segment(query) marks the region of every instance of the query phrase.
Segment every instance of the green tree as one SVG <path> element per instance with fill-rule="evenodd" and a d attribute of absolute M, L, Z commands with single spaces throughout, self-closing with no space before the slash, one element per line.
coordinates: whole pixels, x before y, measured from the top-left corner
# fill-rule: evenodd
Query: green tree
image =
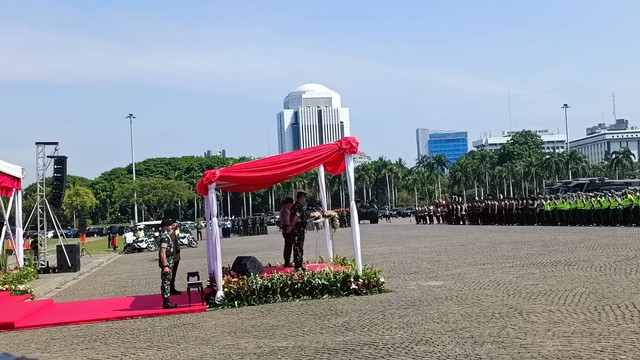
<path fill-rule="evenodd" d="M 528 130 L 524 130 L 514 133 L 511 137 L 500 149 L 496 151 L 496 159 L 497 165 L 503 166 L 502 165 L 509 162 L 519 161 L 530 158 L 540 162 L 544 157 L 544 153 L 542 149 L 544 143 L 540 135 Z"/>
<path fill-rule="evenodd" d="M 98 202 L 90 189 L 82 186 L 74 186 L 66 191 L 63 207 L 68 217 L 73 217 L 75 220 L 76 217 L 84 218 L 88 217 L 98 204 Z"/>
<path fill-rule="evenodd" d="M 624 179 L 625 173 L 626 169 L 633 170 L 633 163 L 635 159 L 635 154 L 632 153 L 629 148 L 624 147 L 611 153 L 612 158 L 609 164 L 610 168 L 615 171 L 616 179 L 620 179 L 619 175 L 621 174 Z"/>
<path fill-rule="evenodd" d="M 177 204 L 178 201 L 184 201 L 190 198 L 193 193 L 186 182 L 173 180 L 167 180 L 160 178 L 145 178 L 136 180 L 135 187 L 137 191 L 137 198 L 138 204 L 144 206 L 147 211 L 150 218 L 157 219 L 164 217 L 166 211 Z M 130 208 L 133 203 L 133 196 L 134 184 L 130 182 L 121 187 L 115 196 Z"/>

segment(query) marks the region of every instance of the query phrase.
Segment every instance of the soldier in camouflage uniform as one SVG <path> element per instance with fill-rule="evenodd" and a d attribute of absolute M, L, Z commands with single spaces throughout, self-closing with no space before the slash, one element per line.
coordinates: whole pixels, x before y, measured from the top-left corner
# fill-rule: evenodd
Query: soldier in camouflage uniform
<path fill-rule="evenodd" d="M 161 223 L 160 245 L 159 252 L 159 266 L 161 269 L 161 292 L 163 303 L 163 308 L 174 308 L 178 306 L 170 302 L 169 296 L 171 288 L 170 288 L 172 277 L 173 258 L 175 253 L 175 244 L 171 237 L 173 221 L 169 219 L 164 219 Z"/>
<path fill-rule="evenodd" d="M 303 192 L 298 192 L 296 198 L 296 202 L 294 206 L 294 212 L 295 214 L 292 223 L 294 230 L 293 255 L 294 265 L 296 271 L 303 271 L 307 270 L 302 267 L 303 262 L 304 246 L 305 235 L 307 223 L 306 204 L 306 198 L 307 194 Z"/>

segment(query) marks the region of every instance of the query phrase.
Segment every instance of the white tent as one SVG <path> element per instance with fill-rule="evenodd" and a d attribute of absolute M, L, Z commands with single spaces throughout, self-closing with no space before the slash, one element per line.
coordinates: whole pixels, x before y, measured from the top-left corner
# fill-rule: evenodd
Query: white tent
<path fill-rule="evenodd" d="M 11 244 L 13 248 L 17 263 L 20 267 L 24 265 L 24 257 L 23 250 L 24 244 L 22 222 L 22 190 L 23 168 L 19 166 L 0 160 L 0 211 L 4 221 L 4 225 L 1 230 L 0 235 L 0 252 L 4 248 L 3 243 L 7 234 L 9 235 L 7 239 Z M 9 223 L 9 218 L 12 208 L 14 208 L 15 230 L 12 230 Z M 6 206 L 2 197 L 10 198 Z"/>
<path fill-rule="evenodd" d="M 209 275 L 214 277 L 217 286 L 216 301 L 220 301 L 225 297 L 222 288 L 222 269 L 221 246 L 218 222 L 216 189 L 221 189 L 229 191 L 248 192 L 264 189 L 313 169 L 317 168 L 322 206 L 326 211 L 326 194 L 324 180 L 324 171 L 336 176 L 346 170 L 350 206 L 350 216 L 353 248 L 357 272 L 362 273 L 362 264 L 360 242 L 360 233 L 357 209 L 354 196 L 354 170 L 353 155 L 357 153 L 359 142 L 355 137 L 346 137 L 336 142 L 300 150 L 230 166 L 225 168 L 209 170 L 205 172 L 196 187 L 199 194 L 205 197 L 205 219 L 207 226 L 206 240 Z M 333 239 L 329 224 L 325 220 L 325 238 L 329 260 L 333 258 Z"/>

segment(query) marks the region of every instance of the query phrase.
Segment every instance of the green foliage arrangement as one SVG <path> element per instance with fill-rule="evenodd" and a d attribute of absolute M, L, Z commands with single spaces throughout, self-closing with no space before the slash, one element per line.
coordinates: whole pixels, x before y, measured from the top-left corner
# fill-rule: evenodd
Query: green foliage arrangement
<path fill-rule="evenodd" d="M 23 295 L 27 294 L 34 298 L 33 290 L 27 283 L 38 278 L 37 270 L 32 267 L 25 266 L 17 270 L 2 273 L 0 276 L 0 291 L 10 291 L 12 295 Z"/>
<path fill-rule="evenodd" d="M 354 261 L 344 258 L 336 258 L 335 263 L 342 266 L 340 270 L 327 269 L 315 272 L 302 272 L 280 273 L 263 276 L 254 275 L 237 277 L 225 276 L 223 280 L 224 302 L 216 303 L 214 298 L 216 291 L 215 283 L 211 285 L 204 291 L 209 308 L 234 308 L 284 302 L 368 295 L 384 293 L 391 291 L 385 286 L 385 281 L 381 274 L 381 270 L 365 266 L 361 275 L 358 274 L 354 265 Z"/>

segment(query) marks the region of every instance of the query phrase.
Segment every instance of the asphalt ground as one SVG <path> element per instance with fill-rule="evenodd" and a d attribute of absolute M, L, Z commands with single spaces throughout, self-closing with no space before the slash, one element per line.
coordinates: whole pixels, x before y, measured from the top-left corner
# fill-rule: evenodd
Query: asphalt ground
<path fill-rule="evenodd" d="M 640 244 L 637 228 L 487 227 L 409 224 L 407 219 L 394 220 L 394 224 L 361 225 L 363 261 L 382 269 L 391 293 L 373 296 L 307 301 L 212 311 L 196 314 L 130 320 L 5 333 L 0 333 L 0 351 L 42 359 L 147 359 L 152 358 L 219 359 L 557 359 L 636 358 L 640 357 Z M 122 255 L 57 292 L 53 299 L 63 301 L 159 293 L 159 272 L 155 253 L 145 253 Z M 238 255 L 254 255 L 264 263 L 281 261 L 282 237 L 275 232 L 267 236 L 224 239 L 221 246 L 224 262 L 230 265 Z M 183 284 L 186 271 L 198 270 L 206 275 L 206 259 L 203 244 L 198 249 L 183 249 L 178 277 Z M 324 255 L 322 232 L 308 233 L 305 247 L 306 259 Z M 349 229 L 340 229 L 335 233 L 337 254 L 349 256 L 353 254 Z"/>

